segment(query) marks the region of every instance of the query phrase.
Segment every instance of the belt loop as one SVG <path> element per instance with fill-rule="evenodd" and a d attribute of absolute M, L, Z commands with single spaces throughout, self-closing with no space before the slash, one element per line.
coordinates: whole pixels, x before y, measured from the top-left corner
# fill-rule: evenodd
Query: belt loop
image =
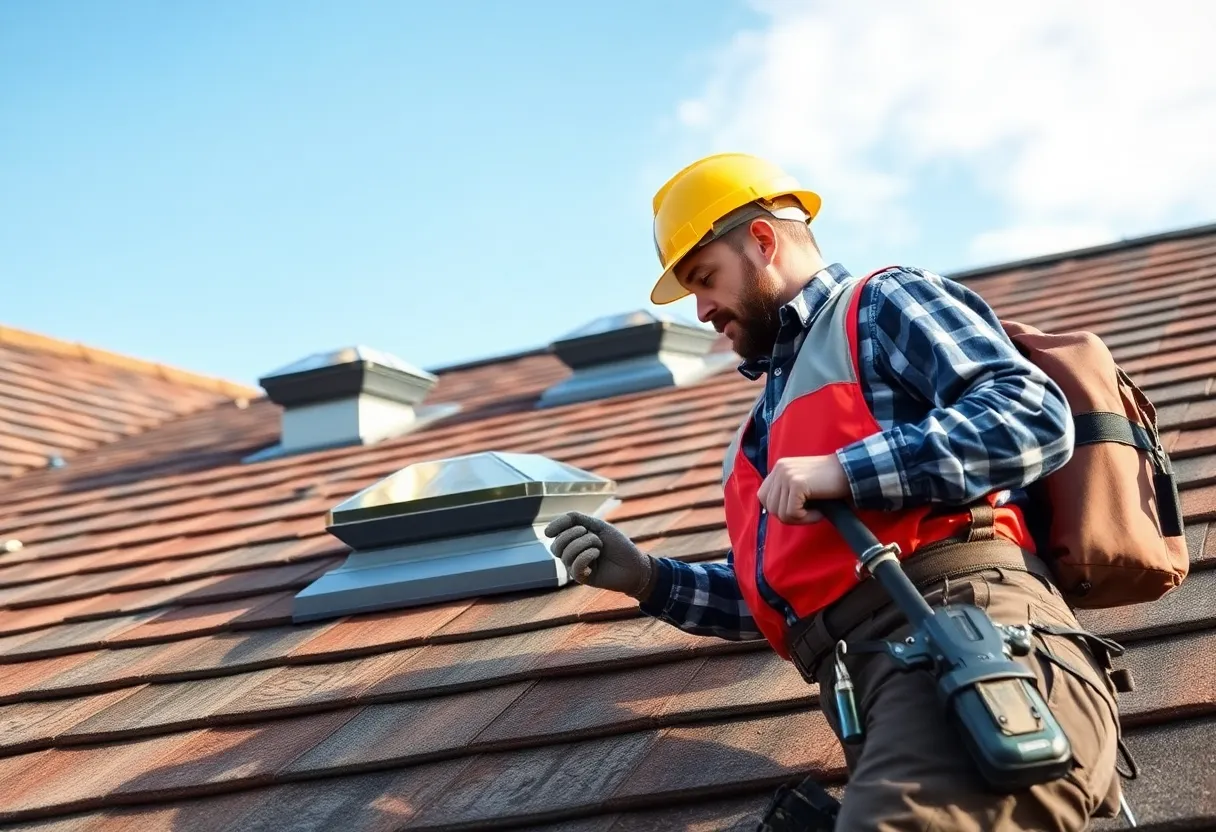
<path fill-rule="evenodd" d="M 791 641 L 790 651 L 803 678 L 809 683 L 817 683 L 816 673 L 825 656 L 832 651 L 835 640 L 826 623 L 823 611 L 813 615 Z"/>
<path fill-rule="evenodd" d="M 971 506 L 970 511 L 971 523 L 966 542 L 986 541 L 995 539 L 994 510 L 987 502 Z"/>

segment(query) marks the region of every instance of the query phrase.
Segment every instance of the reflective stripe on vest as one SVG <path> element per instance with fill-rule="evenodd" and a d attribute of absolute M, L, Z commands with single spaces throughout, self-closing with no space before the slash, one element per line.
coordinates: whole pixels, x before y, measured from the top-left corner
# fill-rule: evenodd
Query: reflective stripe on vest
<path fill-rule="evenodd" d="M 756 496 L 763 478 L 742 451 L 742 439 L 755 414 L 754 407 L 731 441 L 723 465 L 724 506 L 736 576 L 743 596 L 761 631 L 779 654 L 788 659 L 785 641 L 789 626 L 840 598 L 856 584 L 856 557 L 827 521 L 811 524 L 785 524 L 767 514 Z M 881 431 L 867 405 L 858 378 L 856 322 L 862 287 L 870 277 L 842 282 L 811 322 L 769 426 L 768 471 L 782 457 L 827 455 Z M 858 511 L 859 516 L 882 541 L 897 543 L 904 557 L 925 545 L 960 532 L 970 520 L 968 512 L 931 514 L 928 506 L 894 512 Z M 1032 550 L 1033 545 L 1020 510 L 1003 506 L 994 510 L 995 534 Z"/>

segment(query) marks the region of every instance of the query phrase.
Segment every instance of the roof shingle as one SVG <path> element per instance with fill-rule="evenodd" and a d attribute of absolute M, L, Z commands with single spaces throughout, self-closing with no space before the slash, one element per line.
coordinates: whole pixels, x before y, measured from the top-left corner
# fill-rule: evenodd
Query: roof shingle
<path fill-rule="evenodd" d="M 539 452 L 619 481 L 622 503 L 610 516 L 654 554 L 706 561 L 721 557 L 728 545 L 721 512 L 720 455 L 757 388 L 729 370 L 690 388 L 661 390 L 541 411 L 531 408 L 540 392 L 568 371 L 553 356 L 536 352 L 442 372 L 432 400 L 462 403 L 459 415 L 392 442 L 243 464 L 240 458 L 277 440 L 279 410 L 263 399 L 242 407 L 181 388 L 140 393 L 103 432 L 88 390 L 79 390 L 81 446 L 67 468 L 41 471 L 42 458 L 0 488 L 0 539 L 20 539 L 24 546 L 0 559 L 0 819 L 28 829 L 449 829 L 524 826 L 557 830 L 752 829 L 775 784 L 813 773 L 839 785 L 844 775 L 839 749 L 817 708 L 817 692 L 761 643 L 734 643 L 690 636 L 640 615 L 630 598 L 574 584 L 558 590 L 464 600 L 301 625 L 290 623 L 290 596 L 343 558 L 345 548 L 324 532 L 324 512 L 349 494 L 414 461 L 484 450 Z M 1142 771 L 1127 791 L 1143 827 L 1216 821 L 1216 806 L 1203 779 L 1215 764 L 1216 672 L 1199 660 L 1216 642 L 1216 537 L 1207 534 L 1216 513 L 1216 227 L 959 276 L 1007 316 L 1050 329 L 1085 327 L 1100 333 L 1154 400 L 1177 463 L 1193 561 L 1192 576 L 1159 604 L 1080 614 L 1085 624 L 1124 642 L 1139 687 L 1121 700 L 1128 740 Z M 0 395 L 31 402 L 46 389 L 12 381 L 28 377 L 29 349 L 0 344 Z M 65 357 L 37 377 L 79 379 Z"/>
<path fill-rule="evenodd" d="M 0 480 L 46 466 L 53 456 L 66 460 L 115 440 L 144 431 L 188 413 L 207 409 L 223 402 L 256 398 L 260 391 L 227 382 L 0 325 L 0 399 L 4 404 L 4 419 L 0 423 Z"/>

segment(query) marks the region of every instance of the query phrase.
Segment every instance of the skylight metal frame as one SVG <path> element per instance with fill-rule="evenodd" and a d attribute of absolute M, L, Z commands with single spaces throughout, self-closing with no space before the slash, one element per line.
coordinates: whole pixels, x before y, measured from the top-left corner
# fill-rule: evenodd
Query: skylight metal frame
<path fill-rule="evenodd" d="M 551 344 L 549 350 L 574 372 L 545 390 L 535 405 L 541 409 L 665 388 L 693 385 L 740 361 L 732 352 L 715 352 L 713 348 L 719 337 L 713 330 L 664 315 L 641 311 L 598 318 Z"/>
<path fill-rule="evenodd" d="M 562 561 L 551 553 L 544 528 L 552 518 L 571 510 L 599 517 L 617 503 L 615 481 L 539 455 L 492 451 L 413 463 L 348 497 L 327 513 L 327 531 L 353 548 L 343 564 L 320 577 L 294 597 L 293 620 L 308 621 L 370 611 L 414 606 L 458 598 L 562 586 L 570 580 Z"/>

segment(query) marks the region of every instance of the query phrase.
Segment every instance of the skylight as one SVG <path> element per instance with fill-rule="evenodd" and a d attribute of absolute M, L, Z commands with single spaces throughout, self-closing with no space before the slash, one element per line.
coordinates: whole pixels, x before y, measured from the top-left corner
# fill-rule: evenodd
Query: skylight
<path fill-rule="evenodd" d="M 603 316 L 596 319 L 567 333 L 561 340 L 574 339 L 632 327 L 660 323 L 675 323 L 684 326 L 695 326 L 692 322 L 664 312 L 654 312 L 647 309 Z"/>
<path fill-rule="evenodd" d="M 438 602 L 443 600 L 565 585 L 568 579 L 563 563 L 551 554 L 543 529 L 552 518 L 569 510 L 600 514 L 614 503 L 615 482 L 543 456 L 493 451 L 415 463 L 352 495 L 329 511 L 327 530 L 354 550 L 342 566 L 326 574 L 296 596 L 293 616 L 297 621 Z"/>
<path fill-rule="evenodd" d="M 378 365 L 406 373 L 432 383 L 437 380 L 435 376 L 410 364 L 391 354 L 367 346 L 357 345 L 324 352 L 319 352 L 298 360 L 267 374 L 266 378 L 274 378 L 312 371 L 318 369 L 360 362 Z"/>
<path fill-rule="evenodd" d="M 640 310 L 595 319 L 552 344 L 550 350 L 574 372 L 545 391 L 540 398 L 539 407 L 548 407 L 610 397 L 665 387 L 691 385 L 727 367 L 736 365 L 739 359 L 734 353 L 712 351 L 719 336 L 716 332 L 669 315 Z"/>
<path fill-rule="evenodd" d="M 248 463 L 286 454 L 299 453 L 357 444 L 370 444 L 408 433 L 458 410 L 451 404 L 422 405 L 437 382 L 437 377 L 387 353 L 364 346 L 351 346 L 314 354 L 290 363 L 259 379 L 268 397 L 282 408 L 280 442 L 245 459 Z"/>

